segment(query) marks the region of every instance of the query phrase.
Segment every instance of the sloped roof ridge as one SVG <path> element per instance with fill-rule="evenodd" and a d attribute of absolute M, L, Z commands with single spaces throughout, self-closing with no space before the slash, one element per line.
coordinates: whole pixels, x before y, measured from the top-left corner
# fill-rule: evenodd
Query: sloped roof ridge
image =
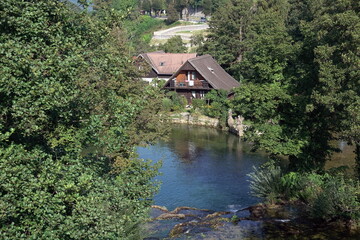
<path fill-rule="evenodd" d="M 239 83 L 220 66 L 211 55 L 207 54 L 194 58 L 188 60 L 188 61 L 203 77 L 207 78 L 207 81 L 215 88 L 225 88 L 229 90 L 239 84 Z M 213 67 L 218 69 L 212 69 L 217 71 L 213 72 L 209 75 L 209 73 L 206 69 L 202 69 L 202 67 L 206 67 L 210 72 L 209 66 L 211 68 Z M 208 59 L 211 61 L 206 64 L 201 60 L 205 60 L 203 59 Z M 219 71 L 223 75 L 222 77 L 218 75 L 220 73 L 216 72 Z M 217 78 L 216 79 L 216 80 L 211 77 L 211 75 Z"/>
<path fill-rule="evenodd" d="M 191 58 L 195 58 L 196 57 L 196 53 L 173 53 L 157 52 L 154 52 L 150 53 L 146 53 L 142 55 L 147 59 L 149 63 L 156 72 L 158 74 L 172 74 L 178 70 L 182 65 L 186 61 Z M 159 64 L 164 61 L 165 65 L 161 65 Z"/>
<path fill-rule="evenodd" d="M 208 54 L 203 55 L 199 56 L 198 56 L 194 58 L 189 59 L 189 61 L 200 60 L 206 58 L 212 58 L 212 56 Z"/>
<path fill-rule="evenodd" d="M 146 60 L 144 61 L 147 61 L 150 66 L 151 64 L 151 66 L 155 71 L 158 75 L 159 73 L 159 71 L 152 60 L 149 56 L 149 53 L 142 53 L 138 55 L 141 56 Z M 152 53 L 156 53 L 154 52 L 149 52 Z"/>
<path fill-rule="evenodd" d="M 149 53 L 146 53 L 148 60 L 149 58 L 150 64 L 152 67 L 153 67 L 157 74 L 159 74 L 160 71 L 159 70 L 156 65 L 156 64 L 153 60 L 149 55 Z"/>
<path fill-rule="evenodd" d="M 196 53 L 173 53 L 159 52 L 150 52 L 148 53 L 144 53 L 147 54 L 156 54 L 171 55 L 193 55 L 195 54 L 196 56 Z"/>

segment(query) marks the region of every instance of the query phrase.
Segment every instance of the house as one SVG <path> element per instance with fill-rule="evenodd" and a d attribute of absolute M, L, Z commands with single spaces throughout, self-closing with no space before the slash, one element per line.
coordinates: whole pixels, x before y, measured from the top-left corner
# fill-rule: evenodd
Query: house
<path fill-rule="evenodd" d="M 153 52 L 140 54 L 137 59 L 137 65 L 139 70 L 143 70 L 144 64 L 150 67 L 150 70 L 144 73 L 142 79 L 150 83 L 152 79 L 157 78 L 167 80 L 189 59 L 196 57 L 196 53 L 166 53 L 162 51 L 157 52 Z"/>
<path fill-rule="evenodd" d="M 191 104 L 194 98 L 200 99 L 204 98 L 205 94 L 213 89 L 217 90 L 222 89 L 230 92 L 234 88 L 240 86 L 239 82 L 232 77 L 209 55 L 204 55 L 199 57 L 188 59 L 170 78 L 165 84 L 163 88 L 170 91 L 174 91 L 181 95 L 185 96 L 189 104 Z"/>

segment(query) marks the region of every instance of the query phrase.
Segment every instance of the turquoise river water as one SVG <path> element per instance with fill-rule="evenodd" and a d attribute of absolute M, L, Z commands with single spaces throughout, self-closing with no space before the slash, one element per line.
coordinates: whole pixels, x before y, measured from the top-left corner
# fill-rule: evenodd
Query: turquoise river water
<path fill-rule="evenodd" d="M 297 209 L 281 209 L 261 219 L 254 219 L 248 218 L 249 212 L 243 209 L 261 202 L 261 200 L 251 196 L 249 186 L 249 179 L 248 174 L 256 167 L 267 161 L 267 155 L 250 151 L 250 145 L 241 141 L 238 137 L 215 129 L 183 125 L 174 125 L 167 142 L 162 141 L 155 145 L 145 148 L 139 146 L 138 151 L 141 158 L 162 161 L 161 174 L 155 179 L 162 182 L 159 193 L 154 197 L 154 205 L 164 206 L 171 211 L 178 207 L 186 206 L 201 209 L 209 209 L 209 213 L 196 210 L 180 210 L 178 213 L 191 214 L 184 218 L 173 218 L 165 220 L 157 220 L 151 221 L 144 227 L 147 235 L 146 240 L 175 239 L 200 239 L 212 240 L 255 239 L 282 240 L 297 239 L 350 239 L 358 239 L 360 233 L 350 232 L 342 227 L 326 224 L 314 223 L 298 216 Z M 221 216 L 230 219 L 235 216 L 244 218 L 236 224 L 226 221 L 217 227 L 204 215 L 214 212 L 224 211 L 228 212 Z M 334 161 L 329 163 L 335 166 L 341 164 L 352 166 L 339 156 L 334 156 Z M 165 212 L 154 209 L 151 214 L 153 218 Z M 351 159 L 352 151 L 349 150 L 345 159 Z"/>
<path fill-rule="evenodd" d="M 188 206 L 205 209 L 211 209 L 217 211 L 228 211 L 237 210 L 258 203 L 259 199 L 253 197 L 248 193 L 250 192 L 248 178 L 247 174 L 253 170 L 253 166 L 259 166 L 268 159 L 265 155 L 250 152 L 250 146 L 240 141 L 238 137 L 219 130 L 208 128 L 183 125 L 173 126 L 168 142 L 160 142 L 147 148 L 139 147 L 138 152 L 141 158 L 157 161 L 161 160 L 163 165 L 160 170 L 161 175 L 156 178 L 162 182 L 161 188 L 154 200 L 156 205 L 166 206 L 170 210 L 180 206 Z"/>

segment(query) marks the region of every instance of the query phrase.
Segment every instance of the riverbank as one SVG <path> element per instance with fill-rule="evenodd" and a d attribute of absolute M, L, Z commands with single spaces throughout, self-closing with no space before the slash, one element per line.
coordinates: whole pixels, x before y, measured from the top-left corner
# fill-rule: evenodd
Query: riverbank
<path fill-rule="evenodd" d="M 247 126 L 242 123 L 244 119 L 240 116 L 234 118 L 233 119 L 231 110 L 229 110 L 228 115 L 227 122 L 226 120 L 227 126 L 225 127 L 226 126 L 221 126 L 220 120 L 216 118 L 212 118 L 198 113 L 183 112 L 170 114 L 170 118 L 172 123 L 183 124 L 194 125 L 199 126 L 203 126 L 215 128 L 225 131 L 228 131 L 240 137 L 242 137 Z"/>
<path fill-rule="evenodd" d="M 148 238 L 144 238 L 144 240 L 177 239 L 215 239 L 219 240 L 246 239 L 276 239 L 280 240 L 297 239 L 342 239 L 353 240 L 357 239 L 360 233 L 352 228 L 348 223 L 341 221 L 323 222 L 315 222 L 303 217 L 304 205 L 277 204 L 273 205 L 259 204 L 236 211 L 231 212 L 227 211 L 216 212 L 211 210 L 186 207 L 179 207 L 170 212 L 166 207 L 152 206 L 151 219 L 146 225 L 146 231 L 150 234 Z"/>
<path fill-rule="evenodd" d="M 220 122 L 219 120 L 215 118 L 211 118 L 207 116 L 199 114 L 192 114 L 188 112 L 182 112 L 180 113 L 176 113 L 170 114 L 170 119 L 172 123 L 185 124 L 200 126 L 204 126 L 221 129 L 220 128 Z"/>
<path fill-rule="evenodd" d="M 174 209 L 182 205 L 207 208 L 216 211 L 228 211 L 232 213 L 247 206 L 256 206 L 256 202 L 243 203 L 243 199 L 248 198 L 249 190 L 228 189 L 230 185 L 243 186 L 248 185 L 241 180 L 251 171 L 254 160 L 245 164 L 243 157 L 250 151 L 250 147 L 234 135 L 217 130 L 217 121 L 209 121 L 209 117 L 204 118 L 187 113 L 172 115 L 174 123 L 182 123 L 174 126 L 177 130 L 172 138 L 175 142 L 169 145 L 173 148 L 170 155 L 164 158 L 169 159 L 177 155 L 179 160 L 173 162 L 167 161 L 163 163 L 172 167 L 181 165 L 176 171 L 172 169 L 165 172 L 170 172 L 169 176 L 173 177 L 182 174 L 183 178 L 169 179 L 163 179 L 165 193 L 154 200 Z M 265 205 L 267 210 L 259 208 L 253 213 L 263 220 L 253 218 L 249 224 L 250 219 L 242 219 L 241 224 L 247 223 L 252 230 L 256 226 L 257 231 L 265 231 L 269 228 L 276 229 L 279 222 L 282 232 L 276 234 L 290 235 L 287 231 L 294 232 L 304 231 L 311 235 L 318 236 L 310 230 L 314 228 L 326 231 L 319 236 L 327 236 L 329 228 L 333 233 L 329 234 L 335 236 L 337 231 L 341 233 L 336 239 L 345 239 L 340 237 L 344 234 L 351 236 L 355 226 L 353 222 L 344 218 L 326 218 L 330 220 L 320 222 L 306 215 L 309 209 L 299 207 L 295 205 L 287 204 L 286 208 L 304 211 L 290 223 L 284 218 L 259 217 L 269 211 L 282 212 L 272 205 Z M 174 223 L 173 219 L 169 218 L 162 220 L 156 219 L 159 228 L 167 227 L 186 222 L 187 216 L 181 215 L 173 215 L 181 217 L 181 222 Z M 223 229 L 235 230 L 228 227 L 228 220 L 223 227 L 217 228 L 215 235 L 222 233 Z M 244 225 L 243 228 L 235 227 L 237 231 L 248 231 Z M 190 223 L 182 224 L 188 227 L 194 227 L 195 233 L 197 228 Z M 235 179 L 229 176 L 240 176 L 239 185 Z M 297 228 L 294 224 L 304 225 L 305 230 Z M 231 163 L 228 159 L 229 154 L 234 154 Z M 215 202 L 219 196 L 223 197 L 221 201 Z M 321 190 L 322 184 L 314 188 Z M 238 218 L 230 216 L 230 221 Z M 230 166 L 230 169 L 223 169 L 224 166 Z M 196 221 L 204 222 L 198 217 Z M 213 163 L 209 156 L 214 157 Z M 156 153 L 164 151 L 157 149 Z M 324 237 L 314 239 L 329 239 Z M 223 153 L 220 149 L 227 149 Z M 271 221 L 277 221 L 275 225 Z M 305 237 L 301 239 L 313 239 Z M 214 183 L 221 188 L 215 187 Z M 150 156 L 146 158 L 155 159 Z M 230 197 L 234 199 L 229 201 Z M 170 202 L 173 206 L 169 206 Z M 172 215 L 164 215 L 168 217 Z"/>

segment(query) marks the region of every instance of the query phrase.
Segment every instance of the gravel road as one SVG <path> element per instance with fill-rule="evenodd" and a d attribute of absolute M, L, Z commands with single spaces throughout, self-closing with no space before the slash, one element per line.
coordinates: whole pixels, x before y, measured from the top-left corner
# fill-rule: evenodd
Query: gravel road
<path fill-rule="evenodd" d="M 192 33 L 182 33 L 180 32 L 189 31 L 195 31 L 204 30 L 209 28 L 208 24 L 202 24 L 200 25 L 191 25 L 179 26 L 168 29 L 155 32 L 154 33 L 153 39 L 168 39 L 172 37 L 178 35 L 179 37 L 180 35 L 183 40 L 190 40 Z"/>

